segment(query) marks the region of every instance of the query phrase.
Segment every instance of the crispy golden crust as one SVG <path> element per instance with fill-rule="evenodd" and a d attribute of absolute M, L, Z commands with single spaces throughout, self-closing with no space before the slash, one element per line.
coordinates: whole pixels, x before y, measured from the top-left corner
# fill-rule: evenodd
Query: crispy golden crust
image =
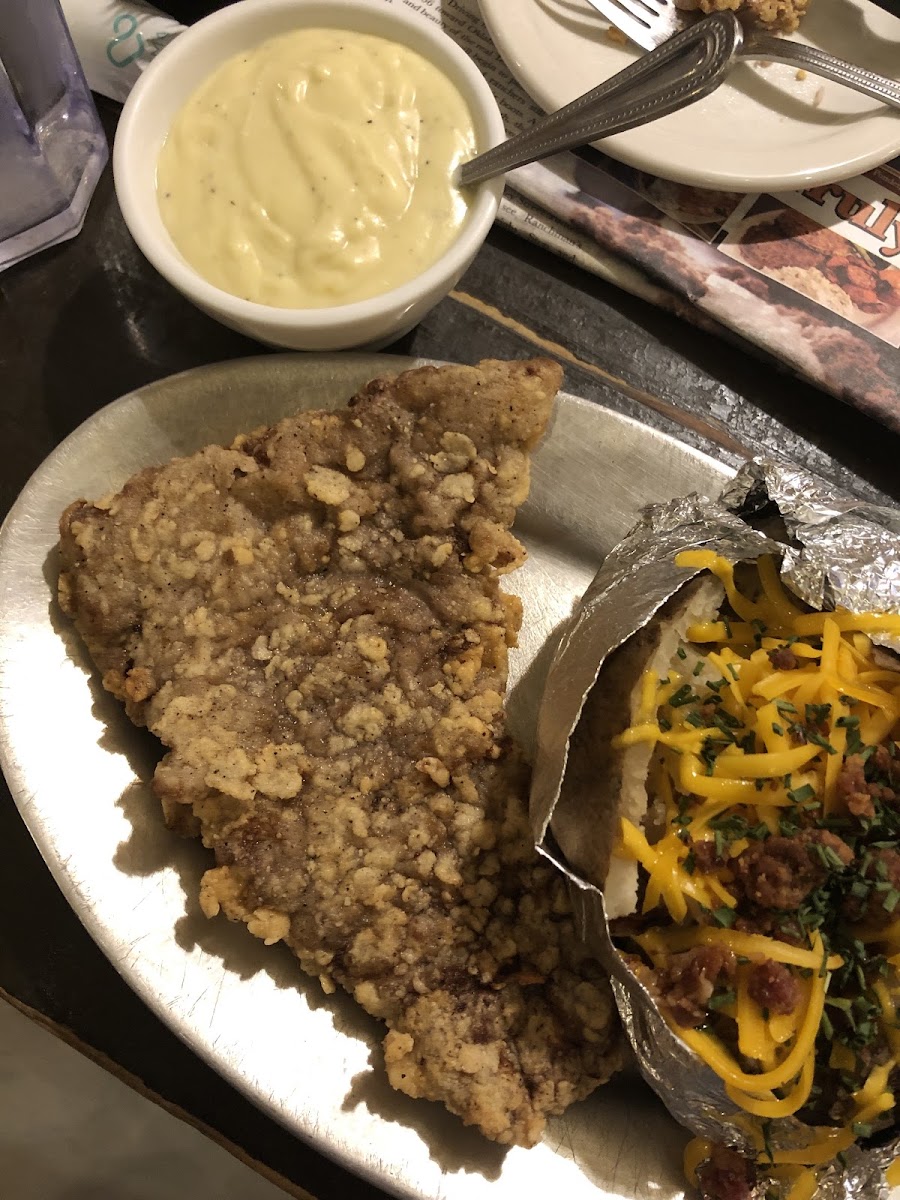
<path fill-rule="evenodd" d="M 528 490 L 529 453 L 544 429 L 561 377 L 554 363 L 483 363 L 477 368 L 427 368 L 370 384 L 343 411 L 303 413 L 274 427 L 135 476 L 115 498 L 70 506 L 61 521 L 61 605 L 72 615 L 111 691 L 170 748 L 153 781 L 171 826 L 200 833 L 218 863 L 203 879 L 200 904 L 208 915 L 223 911 L 269 943 L 283 939 L 328 991 L 338 983 L 389 1026 L 384 1055 L 391 1084 L 411 1095 L 437 1099 L 498 1142 L 534 1143 L 546 1120 L 608 1078 L 620 1062 L 620 1044 L 607 980 L 578 947 L 562 882 L 534 853 L 526 818 L 527 772 L 503 728 L 507 652 L 519 625 L 519 605 L 498 590 L 497 574 L 518 564 L 524 552 L 508 529 Z"/>
<path fill-rule="evenodd" d="M 809 6 L 810 0 L 675 0 L 676 7 L 683 11 L 698 12 L 705 15 L 720 11 L 736 11 L 751 24 L 757 25 L 764 29 L 782 33 L 790 33 L 795 31 Z"/>

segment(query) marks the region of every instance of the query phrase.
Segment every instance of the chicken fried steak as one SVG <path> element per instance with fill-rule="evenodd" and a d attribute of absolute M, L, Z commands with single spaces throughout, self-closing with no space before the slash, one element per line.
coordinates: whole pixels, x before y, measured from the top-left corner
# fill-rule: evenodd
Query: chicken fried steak
<path fill-rule="evenodd" d="M 509 526 L 528 491 L 529 454 L 544 430 L 562 374 L 551 361 L 538 361 L 415 370 L 368 384 L 342 411 L 303 412 L 273 427 L 136 474 L 115 497 L 72 504 L 61 520 L 60 602 L 84 638 L 109 690 L 169 748 L 152 782 L 170 827 L 200 835 L 217 860 L 203 879 L 200 902 L 209 917 L 221 911 L 270 944 L 283 939 L 328 992 L 339 984 L 389 1027 L 383 1050 L 391 1084 L 411 1096 L 435 1099 L 498 1142 L 532 1145 L 548 1117 L 588 1094 L 620 1065 L 621 1045 L 607 979 L 578 944 L 562 879 L 534 852 L 526 814 L 528 771 L 503 726 L 508 652 L 520 623 L 520 602 L 500 592 L 496 578 L 525 557 Z"/>

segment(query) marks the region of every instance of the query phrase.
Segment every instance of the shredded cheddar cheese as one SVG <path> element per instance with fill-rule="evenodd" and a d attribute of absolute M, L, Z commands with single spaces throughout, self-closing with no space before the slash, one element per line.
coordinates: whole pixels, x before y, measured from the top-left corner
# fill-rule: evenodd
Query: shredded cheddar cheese
<path fill-rule="evenodd" d="M 805 1168 L 793 1179 L 791 1189 L 787 1194 L 786 1200 L 813 1200 L 818 1184 L 816 1173 Z"/>
<path fill-rule="evenodd" d="M 877 805 L 893 794 L 891 772 L 870 787 L 869 758 L 886 743 L 894 747 L 900 721 L 900 674 L 874 657 L 870 635 L 900 635 L 900 614 L 804 611 L 784 590 L 774 560 L 761 558 L 752 597 L 740 589 L 733 564 L 704 549 L 678 554 L 678 566 L 708 570 L 722 582 L 731 616 L 693 624 L 668 674 L 645 673 L 634 723 L 613 741 L 621 748 L 642 744 L 654 748 L 652 835 L 623 817 L 616 854 L 641 865 L 643 930 L 629 936 L 648 969 L 663 980 L 670 964 L 699 951 L 730 954 L 730 984 L 708 982 L 707 1020 L 693 1026 L 662 995 L 660 1010 L 678 1034 L 718 1075 L 759 1150 L 760 1168 L 779 1184 L 781 1200 L 812 1200 L 820 1168 L 885 1119 L 896 1107 L 891 1078 L 900 1061 L 900 881 L 877 856 L 900 841 L 900 814 L 894 842 L 881 835 Z M 819 1064 L 860 1083 L 845 1095 L 845 1124 L 811 1128 L 809 1144 L 770 1149 L 761 1124 L 799 1115 L 810 1103 Z M 828 909 L 775 910 L 771 930 L 746 925 L 773 880 L 791 885 L 791 872 L 830 882 L 819 903 L 842 906 L 843 920 L 857 923 L 847 943 L 830 941 Z M 769 845 L 797 845 L 785 877 L 754 866 Z M 780 983 L 785 1011 L 766 1009 L 753 973 L 762 966 Z M 709 1143 L 695 1138 L 685 1150 L 685 1173 L 690 1183 L 712 1151 Z M 861 1078 L 861 1048 L 878 1038 L 890 1056 Z M 867 975 L 869 961 L 879 964 L 876 976 Z M 900 1164 L 891 1169 L 900 1183 Z"/>
<path fill-rule="evenodd" d="M 697 1167 L 711 1155 L 712 1143 L 706 1139 L 694 1138 L 685 1147 L 683 1159 L 684 1174 L 690 1184 L 697 1187 Z"/>
<path fill-rule="evenodd" d="M 733 1088 L 753 1094 L 761 1090 L 770 1090 L 785 1085 L 799 1074 L 805 1062 L 813 1053 L 825 1000 L 825 979 L 820 975 L 814 975 L 806 1000 L 805 1014 L 792 1046 L 781 1062 L 771 1070 L 752 1074 L 741 1070 L 734 1058 L 712 1034 L 692 1029 L 680 1029 L 680 1037 L 706 1061 L 726 1084 Z M 824 961 L 820 936 L 816 934 L 813 941 L 813 952 L 817 954 L 820 962 Z"/>
<path fill-rule="evenodd" d="M 841 966 L 843 960 L 838 956 L 829 956 L 823 960 L 823 955 L 815 945 L 809 950 L 762 935 L 712 927 L 701 927 L 696 929 L 683 929 L 668 931 L 650 931 L 636 936 L 635 940 L 645 948 L 669 953 L 687 949 L 695 945 L 723 944 L 732 949 L 735 954 L 751 961 L 769 959 L 811 970 L 819 970 L 824 965 L 830 972 Z"/>
<path fill-rule="evenodd" d="M 787 775 L 804 766 L 820 753 L 819 748 L 814 744 L 776 753 L 748 754 L 722 754 L 718 758 L 713 769 L 713 777 L 741 780 L 773 779 Z"/>

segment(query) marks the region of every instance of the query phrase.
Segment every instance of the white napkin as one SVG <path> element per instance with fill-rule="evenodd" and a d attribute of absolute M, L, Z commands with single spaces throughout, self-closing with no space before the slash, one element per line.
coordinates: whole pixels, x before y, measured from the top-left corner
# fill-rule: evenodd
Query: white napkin
<path fill-rule="evenodd" d="M 157 53 L 186 27 L 142 0 L 61 0 L 62 8 L 89 86 L 94 91 L 117 101 L 125 100 L 141 73 Z"/>

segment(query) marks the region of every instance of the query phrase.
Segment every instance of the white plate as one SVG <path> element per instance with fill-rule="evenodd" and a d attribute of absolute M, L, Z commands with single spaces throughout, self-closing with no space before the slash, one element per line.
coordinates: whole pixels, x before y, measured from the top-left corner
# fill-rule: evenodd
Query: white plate
<path fill-rule="evenodd" d="M 686 1138 L 640 1081 L 624 1076 L 551 1123 L 542 1144 L 529 1151 L 494 1146 L 436 1104 L 413 1101 L 389 1089 L 381 1062 L 382 1027 L 343 993 L 326 997 L 283 947 L 267 948 L 240 927 L 201 916 L 196 897 L 209 854 L 167 832 L 149 785 L 159 748 L 146 732 L 134 728 L 91 671 L 79 639 L 53 603 L 59 514 L 73 499 L 103 495 L 143 467 L 233 436 L 299 409 L 342 405 L 368 378 L 414 364 L 386 357 L 277 355 L 198 369 L 143 388 L 98 412 L 59 446 L 30 480 L 0 532 L 0 759 L 17 805 L 65 896 L 98 944 L 137 993 L 185 1042 L 268 1113 L 331 1157 L 398 1196 L 425 1200 L 511 1200 L 558 1194 L 574 1200 L 681 1200 L 680 1156 Z M 716 493 L 730 471 L 670 437 L 586 401 L 563 396 L 534 463 L 532 495 L 516 523 L 530 559 L 506 584 L 522 596 L 526 613 L 521 647 L 513 657 L 508 712 L 519 734 L 528 741 L 547 656 L 540 651 L 592 577 L 601 557 L 631 524 L 640 505 L 695 489 Z"/>
<path fill-rule="evenodd" d="M 700 187 L 746 192 L 798 190 L 811 184 L 847 180 L 900 154 L 900 112 L 811 74 L 799 81 L 795 69 L 781 64 L 764 66 L 739 62 L 726 83 L 710 97 L 658 121 L 605 140 L 597 146 L 610 156 L 654 174 Z M 484 20 L 507 65 L 526 91 L 547 111 L 559 108 L 626 66 L 639 52 L 610 42 L 604 19 L 583 0 L 479 0 Z M 814 0 L 796 38 L 893 78 L 900 78 L 900 21 L 865 0 Z"/>

